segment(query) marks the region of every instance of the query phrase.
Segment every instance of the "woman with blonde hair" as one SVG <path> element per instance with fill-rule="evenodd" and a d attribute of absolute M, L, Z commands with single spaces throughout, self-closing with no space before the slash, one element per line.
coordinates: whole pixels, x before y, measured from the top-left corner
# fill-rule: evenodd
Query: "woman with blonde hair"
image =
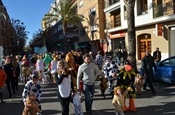
<path fill-rule="evenodd" d="M 69 115 L 69 106 L 71 98 L 71 91 L 75 92 L 74 91 L 74 90 L 71 78 L 70 70 L 65 67 L 65 62 L 63 61 L 59 61 L 58 64 L 58 74 L 57 78 L 58 90 L 58 98 L 60 102 L 62 109 L 62 115 Z"/>

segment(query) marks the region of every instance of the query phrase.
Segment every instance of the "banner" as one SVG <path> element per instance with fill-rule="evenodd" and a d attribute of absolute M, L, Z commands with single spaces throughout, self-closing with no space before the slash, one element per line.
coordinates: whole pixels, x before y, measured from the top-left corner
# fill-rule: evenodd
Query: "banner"
<path fill-rule="evenodd" d="M 34 52 L 38 54 L 41 54 L 47 52 L 47 50 L 46 46 L 42 46 L 44 47 L 39 48 L 41 47 L 34 47 Z"/>

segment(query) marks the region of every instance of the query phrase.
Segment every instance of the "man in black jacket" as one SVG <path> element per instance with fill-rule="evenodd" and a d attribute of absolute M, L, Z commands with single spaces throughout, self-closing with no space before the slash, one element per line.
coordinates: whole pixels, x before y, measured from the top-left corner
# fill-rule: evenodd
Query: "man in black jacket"
<path fill-rule="evenodd" d="M 161 50 L 160 52 L 158 47 L 157 47 L 155 52 L 154 50 L 153 56 L 154 60 L 156 63 L 161 61 Z"/>
<path fill-rule="evenodd" d="M 143 88 L 144 90 L 149 91 L 147 88 L 146 90 L 147 82 L 153 94 L 157 93 L 156 92 L 152 84 L 153 76 L 153 68 L 154 66 L 154 70 L 157 71 L 154 61 L 153 57 L 150 55 L 150 51 L 148 50 L 146 50 L 145 55 L 142 60 L 142 67 L 144 74 L 145 78 L 146 77 Z"/>

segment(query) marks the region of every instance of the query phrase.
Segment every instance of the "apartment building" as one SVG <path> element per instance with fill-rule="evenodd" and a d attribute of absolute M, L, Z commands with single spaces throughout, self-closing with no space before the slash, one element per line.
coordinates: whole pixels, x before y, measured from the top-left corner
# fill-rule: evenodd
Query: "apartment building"
<path fill-rule="evenodd" d="M 3 0 L 0 0 L 0 11 L 4 14 L 5 18 L 5 20 L 1 19 L 0 22 L 0 46 L 2 46 L 4 50 L 5 51 L 3 51 L 5 55 L 9 54 L 10 52 L 13 48 L 14 43 L 13 39 L 14 29 L 12 26 L 11 21 L 5 6 L 4 5 L 2 1 Z"/>
<path fill-rule="evenodd" d="M 175 54 L 175 44 L 174 46 L 175 40 L 174 38 L 175 34 L 175 4 L 174 0 L 136 0 L 135 7 L 135 16 L 136 38 L 136 55 L 137 60 L 141 60 L 145 54 L 145 50 L 149 50 L 153 53 L 154 50 L 155 52 L 156 47 L 160 47 L 159 48 L 162 53 L 162 59 L 164 59 L 170 56 L 174 56 Z M 106 17 L 106 32 L 110 38 L 112 42 L 109 45 L 110 49 L 114 50 L 118 48 L 123 48 L 124 46 L 127 50 L 128 43 L 127 26 L 127 21 L 126 19 L 127 15 L 125 6 L 123 0 L 106 0 L 105 2 L 105 6 L 104 10 Z"/>
<path fill-rule="evenodd" d="M 46 42 L 46 44 L 45 44 L 47 47 L 48 51 L 63 51 L 64 47 L 64 37 L 63 33 L 61 17 L 58 17 L 58 20 L 53 21 L 49 20 L 51 19 L 45 20 L 45 15 L 42 20 L 42 28 L 45 34 L 44 38 Z M 79 40 L 78 37 L 78 33 L 77 31 L 73 31 L 77 28 L 75 25 L 72 25 L 68 24 L 66 30 L 67 31 L 66 38 L 69 49 L 75 50 L 73 49 L 75 49 L 75 45 L 74 43 Z M 61 0 L 55 0 L 54 3 L 51 4 L 51 7 L 60 7 L 58 6 L 60 1 Z M 50 7 L 49 14 L 53 14 L 55 13 L 53 9 L 51 8 Z M 73 0 L 71 1 L 75 2 L 75 0 Z"/>
<path fill-rule="evenodd" d="M 80 14 L 84 16 L 84 21 L 82 21 L 82 25 L 79 29 L 79 41 L 77 43 L 79 47 L 84 47 L 88 45 L 88 43 L 92 50 L 95 54 L 98 50 L 102 50 L 104 51 L 108 48 L 105 47 L 107 46 L 105 40 L 106 36 L 104 32 L 105 26 L 105 13 L 103 12 L 104 6 L 104 0 L 78 0 L 76 1 L 77 5 L 77 10 L 79 15 Z"/>

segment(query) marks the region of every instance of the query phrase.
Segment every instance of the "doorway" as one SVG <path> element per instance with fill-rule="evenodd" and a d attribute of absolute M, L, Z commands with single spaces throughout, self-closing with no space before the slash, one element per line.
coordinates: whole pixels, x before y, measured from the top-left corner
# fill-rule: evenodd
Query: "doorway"
<path fill-rule="evenodd" d="M 151 52 L 151 39 L 141 39 L 140 42 L 140 50 L 141 60 L 145 55 L 145 51 L 148 50 Z"/>
<path fill-rule="evenodd" d="M 151 52 L 151 35 L 149 34 L 141 34 L 143 35 L 139 35 L 138 38 L 138 59 L 141 60 L 145 55 L 145 51 L 148 50 Z"/>

